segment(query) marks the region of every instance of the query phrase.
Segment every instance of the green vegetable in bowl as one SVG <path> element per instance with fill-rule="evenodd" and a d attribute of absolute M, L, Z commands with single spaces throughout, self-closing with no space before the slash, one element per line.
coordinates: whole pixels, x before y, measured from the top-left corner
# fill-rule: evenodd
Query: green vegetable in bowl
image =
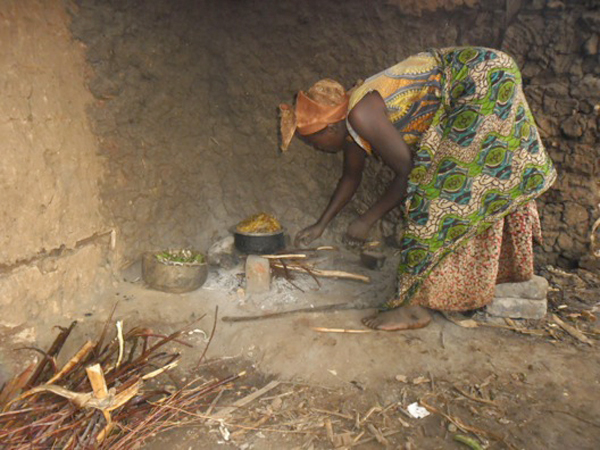
<path fill-rule="evenodd" d="M 195 253 L 188 249 L 184 249 L 180 250 L 170 250 L 155 254 L 157 260 L 163 264 L 172 265 L 199 265 L 205 263 L 204 256 L 200 253 Z"/>

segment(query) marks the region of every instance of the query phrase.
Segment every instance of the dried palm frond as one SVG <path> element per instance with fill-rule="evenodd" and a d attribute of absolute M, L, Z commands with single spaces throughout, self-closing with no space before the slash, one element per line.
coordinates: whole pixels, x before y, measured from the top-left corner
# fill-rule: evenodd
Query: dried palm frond
<path fill-rule="evenodd" d="M 173 393 L 151 385 L 151 381 L 177 366 L 181 354 L 162 351 L 166 343 L 185 343 L 178 340 L 185 330 L 181 330 L 167 336 L 155 334 L 151 330 L 135 327 L 124 334 L 120 322 L 117 328 L 117 336 L 104 345 L 114 310 L 96 342 L 88 341 L 59 369 L 55 361 L 76 323 L 62 329 L 40 362 L 30 366 L 3 386 L 0 392 L 0 448 L 13 450 L 43 448 L 79 449 L 90 448 L 109 449 L 127 449 L 142 444 L 148 437 L 175 427 L 203 420 L 196 414 L 191 414 L 210 401 L 226 386 L 244 373 L 237 374 L 221 380 L 212 379 L 205 381 L 199 377 Z"/>

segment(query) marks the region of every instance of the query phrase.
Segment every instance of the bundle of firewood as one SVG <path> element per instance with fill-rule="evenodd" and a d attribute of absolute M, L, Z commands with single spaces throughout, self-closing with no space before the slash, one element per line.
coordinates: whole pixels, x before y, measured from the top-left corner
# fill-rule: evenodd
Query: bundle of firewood
<path fill-rule="evenodd" d="M 278 253 L 270 255 L 261 255 L 265 258 L 270 260 L 270 265 L 275 275 L 280 275 L 287 279 L 291 284 L 295 286 L 291 280 L 293 279 L 291 272 L 297 272 L 304 273 L 312 277 L 320 287 L 319 277 L 345 279 L 370 283 L 370 277 L 360 274 L 339 270 L 324 269 L 317 267 L 318 263 L 322 261 L 321 253 L 324 251 L 338 251 L 337 247 L 327 246 L 321 246 L 313 249 L 303 249 L 282 251 Z"/>
<path fill-rule="evenodd" d="M 205 420 L 199 409 L 210 402 L 223 387 L 244 374 L 238 374 L 225 379 L 204 381 L 197 378 L 174 392 L 167 392 L 155 378 L 176 367 L 181 353 L 164 351 L 167 343 L 188 345 L 179 339 L 186 330 L 181 330 L 167 336 L 156 334 L 147 328 L 135 327 L 124 333 L 121 322 L 117 322 L 115 339 L 107 339 L 110 319 L 95 342 L 87 341 L 61 368 L 57 367 L 57 357 L 74 327 L 75 321 L 67 328 L 63 328 L 48 351 L 37 350 L 43 355 L 42 359 L 2 386 L 0 393 L 0 449 L 28 449 L 49 448 L 72 449 L 98 448 L 103 449 L 127 449 L 138 446 L 151 436 L 175 427 Z"/>

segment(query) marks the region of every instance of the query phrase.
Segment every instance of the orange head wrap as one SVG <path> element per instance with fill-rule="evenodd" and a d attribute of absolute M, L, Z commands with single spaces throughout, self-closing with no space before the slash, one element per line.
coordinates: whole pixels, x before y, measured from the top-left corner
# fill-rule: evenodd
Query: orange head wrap
<path fill-rule="evenodd" d="M 302 91 L 297 94 L 295 109 L 290 105 L 280 104 L 281 121 L 282 151 L 286 151 L 296 130 L 303 135 L 313 134 L 324 129 L 329 125 L 345 119 L 347 115 L 349 97 L 342 85 L 332 79 L 323 79 L 314 84 L 306 93 Z"/>

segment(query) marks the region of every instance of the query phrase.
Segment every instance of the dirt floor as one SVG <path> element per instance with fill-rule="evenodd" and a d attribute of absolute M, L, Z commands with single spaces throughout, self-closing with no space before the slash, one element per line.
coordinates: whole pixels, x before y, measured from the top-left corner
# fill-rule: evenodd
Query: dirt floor
<path fill-rule="evenodd" d="M 132 265 L 102 302 L 82 302 L 73 317 L 57 317 L 48 322 L 45 335 L 39 328 L 38 339 L 46 342 L 57 332 L 49 327 L 54 324 L 66 326 L 72 318 L 81 321 L 63 354 L 68 358 L 85 338 L 96 335 L 118 300 L 115 319 L 124 320 L 124 329 L 142 324 L 164 334 L 187 326 L 187 340 L 194 348 L 183 348 L 183 363 L 162 381 L 169 388 L 179 387 L 192 377 L 220 378 L 247 371 L 200 413 L 214 413 L 276 380 L 280 383 L 219 423 L 198 419 L 198 426 L 172 430 L 149 440 L 146 449 L 299 449 L 358 448 L 447 449 L 468 447 L 454 440 L 457 434 L 478 440 L 484 448 L 551 449 L 597 449 L 600 442 L 600 404 L 596 401 L 600 380 L 600 357 L 594 346 L 586 345 L 565 333 L 548 318 L 540 321 L 489 322 L 480 311 L 471 317 L 481 326 L 465 329 L 437 313 L 432 324 L 423 330 L 353 334 L 315 332 L 314 327 L 363 329 L 359 319 L 368 313 L 364 309 L 288 315 L 280 318 L 235 323 L 222 322 L 222 317 L 252 315 L 329 304 L 352 302 L 363 307 L 380 302 L 393 289 L 394 259 L 391 255 L 382 271 L 371 271 L 361 267 L 355 254 L 343 251 L 331 262 L 337 267 L 371 275 L 372 283 L 322 279 L 320 288 L 308 275 L 298 275 L 294 282 L 304 293 L 282 279 L 275 279 L 268 294 L 245 296 L 242 265 L 228 270 L 212 268 L 205 286 L 194 292 L 178 295 L 150 290 L 143 285 L 139 265 Z M 552 283 L 550 314 L 559 314 L 565 321 L 582 329 L 597 347 L 599 331 L 593 320 L 599 306 L 600 280 L 589 272 L 566 273 L 550 267 L 541 271 Z M 416 420 L 406 411 L 416 401 L 436 412 Z M 215 335 L 199 368 L 195 368 L 211 334 L 217 305 L 218 317 Z M 33 352 L 19 352 L 20 358 L 34 357 Z M 16 335 L 2 342 L 14 347 Z"/>

